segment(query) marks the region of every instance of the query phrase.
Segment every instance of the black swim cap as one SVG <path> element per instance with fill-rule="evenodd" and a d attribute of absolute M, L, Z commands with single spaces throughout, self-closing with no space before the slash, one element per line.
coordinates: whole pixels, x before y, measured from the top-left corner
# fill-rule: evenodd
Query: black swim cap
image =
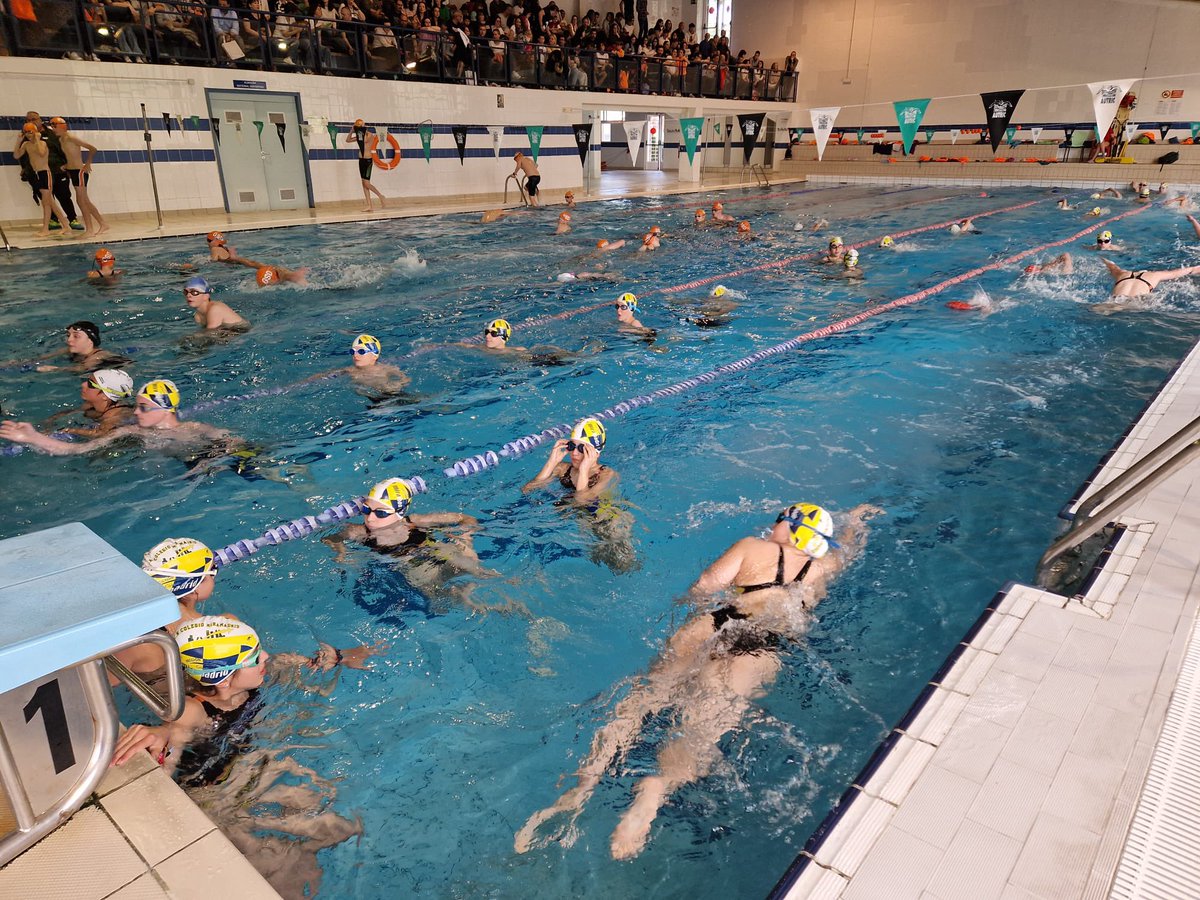
<path fill-rule="evenodd" d="M 96 347 L 101 346 L 101 341 L 99 328 L 95 323 L 88 321 L 77 321 L 67 326 L 67 330 L 76 330 L 85 333 Z"/>

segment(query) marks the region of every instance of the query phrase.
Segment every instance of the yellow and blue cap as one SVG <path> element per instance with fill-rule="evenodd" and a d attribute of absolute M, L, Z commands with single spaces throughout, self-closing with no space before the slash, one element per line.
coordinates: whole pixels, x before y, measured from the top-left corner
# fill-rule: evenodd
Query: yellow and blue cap
<path fill-rule="evenodd" d="M 175 634 L 184 673 L 208 687 L 220 685 L 240 669 L 257 665 L 262 649 L 260 638 L 255 630 L 244 622 L 227 616 L 204 616 L 181 624 Z"/>
<path fill-rule="evenodd" d="M 636 312 L 638 309 L 638 299 L 632 292 L 625 292 L 617 298 L 616 303 L 618 306 L 624 304 L 631 310 Z"/>
<path fill-rule="evenodd" d="M 1112 241 L 1112 235 L 1111 231 L 1105 230 L 1100 232 L 1097 238 L 1097 242 Z"/>
<path fill-rule="evenodd" d="M 582 420 L 575 425 L 571 433 L 571 438 L 576 441 L 585 441 L 591 444 L 598 452 L 603 450 L 606 440 L 606 430 L 604 426 L 598 419 L 589 417 Z"/>
<path fill-rule="evenodd" d="M 352 351 L 364 350 L 372 354 L 377 355 L 381 354 L 381 343 L 377 338 L 372 335 L 363 333 L 356 337 L 352 343 Z"/>
<path fill-rule="evenodd" d="M 485 334 L 502 337 L 506 342 L 511 338 L 512 330 L 511 326 L 508 321 L 502 318 L 499 318 L 489 323 L 485 329 Z"/>
<path fill-rule="evenodd" d="M 792 542 L 801 551 L 814 558 L 820 558 L 826 555 L 831 546 L 838 546 L 832 537 L 833 525 L 832 516 L 820 506 L 809 503 L 797 503 L 780 512 L 776 522 L 787 522 Z"/>
<path fill-rule="evenodd" d="M 389 504 L 398 515 L 403 516 L 407 513 L 413 498 L 413 493 L 407 482 L 399 478 L 389 478 L 374 485 L 368 493 L 367 498 Z"/>
<path fill-rule="evenodd" d="M 180 405 L 180 395 L 175 383 L 167 379 L 160 379 L 147 382 L 138 392 L 138 398 L 144 397 L 148 399 L 160 408 L 169 411 L 175 411 Z"/>
<path fill-rule="evenodd" d="M 833 236 L 830 240 L 828 245 L 831 249 L 837 247 L 843 246 L 843 239 L 839 236 Z"/>
<path fill-rule="evenodd" d="M 894 246 L 894 240 L 892 236 L 886 234 L 881 240 L 879 245 L 881 248 L 885 248 Z"/>
<path fill-rule="evenodd" d="M 728 291 L 727 287 L 723 285 L 718 285 L 712 289 L 710 296 L 715 297 L 721 297 L 725 295 Z"/>
<path fill-rule="evenodd" d="M 205 576 L 216 573 L 213 551 L 199 541 L 189 538 L 171 538 L 158 543 L 144 555 L 141 566 L 143 570 L 176 597 L 182 597 L 194 592 Z"/>

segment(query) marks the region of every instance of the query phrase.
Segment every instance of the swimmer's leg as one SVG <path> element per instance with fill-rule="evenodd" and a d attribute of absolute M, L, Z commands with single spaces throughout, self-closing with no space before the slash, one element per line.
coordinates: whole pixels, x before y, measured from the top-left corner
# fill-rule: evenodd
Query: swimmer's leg
<path fill-rule="evenodd" d="M 707 776 L 720 758 L 719 742 L 722 736 L 739 725 L 752 699 L 762 695 L 764 686 L 774 680 L 780 667 L 779 658 L 773 653 L 718 657 L 703 663 L 704 669 L 689 683 L 679 732 L 661 750 L 658 758 L 660 775 L 644 777 L 634 788 L 634 802 L 622 817 L 612 835 L 611 852 L 614 859 L 629 859 L 639 854 L 648 838 L 651 825 L 668 797 L 680 787 Z"/>

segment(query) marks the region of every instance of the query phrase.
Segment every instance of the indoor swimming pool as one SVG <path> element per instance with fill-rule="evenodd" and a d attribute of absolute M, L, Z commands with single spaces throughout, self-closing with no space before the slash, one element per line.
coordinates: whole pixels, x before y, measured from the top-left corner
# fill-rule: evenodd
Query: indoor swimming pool
<path fill-rule="evenodd" d="M 316 537 L 292 541 L 222 567 L 204 613 L 232 612 L 256 626 L 270 652 L 387 643 L 373 670 L 271 684 L 240 773 L 196 798 L 255 860 L 313 830 L 326 896 L 763 897 L 962 633 L 1006 580 L 1026 580 L 1058 528 L 1057 512 L 1194 341 L 1200 291 L 1191 280 L 1164 283 L 1148 307 L 1105 316 L 1096 310 L 1112 284 L 1089 235 L 1017 263 L 1001 265 L 940 293 L 609 420 L 602 460 L 620 475 L 610 508 L 627 527 L 614 542 L 561 502 L 561 488 L 522 493 L 546 458 L 549 443 L 470 477 L 444 477 L 454 462 L 589 415 L 1034 247 L 1055 243 L 1109 219 L 1082 216 L 1099 201 L 1115 216 L 1134 207 L 1073 192 L 850 185 L 581 204 L 568 234 L 554 235 L 557 210 L 521 211 L 488 226 L 462 215 L 229 234 L 244 256 L 290 267 L 311 266 L 310 287 L 256 288 L 252 270 L 209 262 L 202 236 L 112 245 L 125 277 L 113 288 L 85 283 L 93 248 L 69 246 L 0 258 L 0 403 L 5 417 L 38 423 L 79 401 L 74 373 L 33 371 L 20 363 L 60 347 L 65 325 L 83 319 L 100 324 L 105 347 L 132 357 L 134 382 L 170 377 L 197 419 L 231 431 L 258 451 L 202 471 L 171 457 L 125 445 L 62 459 L 32 452 L 0 457 L 6 507 L 0 538 L 80 520 L 135 561 L 164 537 L 189 536 L 217 548 L 353 497 L 390 475 L 426 479 L 412 512 L 463 511 L 481 522 L 473 544 L 495 577 L 479 579 L 469 598 L 492 612 L 473 612 L 448 596 L 422 596 L 380 556 L 351 545 L 344 563 Z M 524 854 L 514 852 L 514 833 L 566 789 L 598 730 L 690 611 L 684 595 L 699 573 L 737 538 L 765 533 L 785 505 L 818 502 L 837 515 L 863 502 L 881 506 L 863 556 L 832 585 L 805 638 L 782 648 L 779 676 L 722 743 L 715 771 L 671 797 L 635 860 L 613 861 L 608 841 L 639 777 L 655 772 L 657 751 L 679 725 L 670 712 L 646 720 L 638 743 L 610 770 L 579 817 Z M 1120 266 L 1159 270 L 1198 261 L 1193 230 L 1179 212 L 1154 207 L 1110 223 Z M 351 341 L 365 331 L 413 381 L 402 395 L 367 397 L 344 377 L 290 384 L 349 364 Z M 222 343 L 196 343 L 180 264 L 194 265 L 253 328 Z M 501 316 L 517 326 L 511 342 L 531 352 L 498 357 L 461 343 Z M 861 280 L 813 259 L 834 235 L 860 249 Z M 719 198 L 754 234 L 692 226 L 693 212 Z M 653 337 L 618 332 L 613 301 L 630 290 Z M 1072 252 L 1076 274 L 1024 277 L 1023 265 Z M 658 252 L 632 253 L 652 225 L 665 232 Z M 558 281 L 559 273 L 606 272 L 613 280 Z M 970 216 L 980 233 L 951 236 L 948 224 Z M 599 239 L 629 241 L 622 251 L 594 254 Z M 885 249 L 879 238 L 929 226 Z M 273 874 L 285 894 L 298 882 Z M 1079 209 L 1054 209 L 1064 195 Z"/>

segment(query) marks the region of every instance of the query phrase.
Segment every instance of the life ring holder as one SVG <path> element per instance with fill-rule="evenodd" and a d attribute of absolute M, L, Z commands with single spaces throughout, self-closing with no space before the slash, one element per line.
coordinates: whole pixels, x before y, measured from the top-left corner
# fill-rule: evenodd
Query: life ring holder
<path fill-rule="evenodd" d="M 397 140 L 393 134 L 389 133 L 384 137 L 388 143 L 392 148 L 393 152 L 393 156 L 390 161 L 386 161 L 379 156 L 378 151 L 378 144 L 371 154 L 371 157 L 376 165 L 382 170 L 391 170 L 397 167 L 401 159 L 401 149 Z"/>

